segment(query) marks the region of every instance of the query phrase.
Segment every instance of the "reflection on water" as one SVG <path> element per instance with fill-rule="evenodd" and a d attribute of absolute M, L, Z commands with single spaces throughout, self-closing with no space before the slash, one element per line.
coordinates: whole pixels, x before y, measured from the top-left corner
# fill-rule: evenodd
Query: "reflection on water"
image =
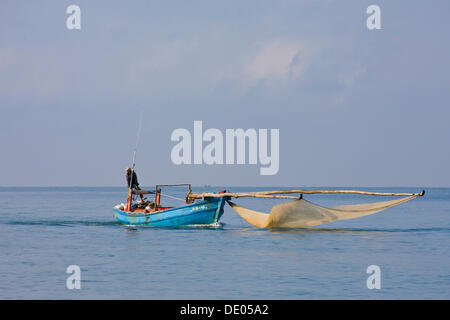
<path fill-rule="evenodd" d="M 323 233 L 358 234 L 373 232 L 384 232 L 384 230 L 376 230 L 356 229 L 334 228 L 317 228 L 312 227 L 308 228 L 297 228 L 299 229 L 291 228 L 271 228 L 267 231 L 277 234 L 285 234 L 283 233 L 292 234 L 306 234 Z"/>

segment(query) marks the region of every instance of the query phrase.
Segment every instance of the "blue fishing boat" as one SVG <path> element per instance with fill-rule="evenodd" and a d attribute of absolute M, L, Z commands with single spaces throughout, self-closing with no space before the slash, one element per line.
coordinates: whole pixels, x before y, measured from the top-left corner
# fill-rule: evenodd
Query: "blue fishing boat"
<path fill-rule="evenodd" d="M 133 191 L 129 189 L 127 204 L 116 205 L 113 210 L 115 219 L 119 222 L 126 225 L 136 225 L 162 227 L 171 227 L 187 225 L 205 225 L 217 223 L 220 219 L 223 213 L 224 207 L 227 197 L 206 197 L 197 202 L 192 202 L 187 196 L 185 205 L 174 207 L 169 207 L 161 206 L 160 201 L 161 195 L 160 185 L 155 187 L 155 192 L 143 191 L 142 190 L 136 191 L 136 194 L 142 194 L 155 193 L 155 201 L 142 204 L 133 200 Z M 189 186 L 189 194 L 191 190 L 190 184 L 185 186 Z M 181 186 L 179 185 L 163 185 L 166 186 Z"/>

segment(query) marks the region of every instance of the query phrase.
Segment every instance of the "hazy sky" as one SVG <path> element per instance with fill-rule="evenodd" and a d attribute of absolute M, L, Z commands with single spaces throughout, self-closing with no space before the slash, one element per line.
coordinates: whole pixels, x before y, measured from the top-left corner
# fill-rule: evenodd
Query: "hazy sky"
<path fill-rule="evenodd" d="M 142 185 L 189 182 L 200 185 L 323 186 L 450 186 L 450 84 L 449 1 L 345 1 L 339 0 L 277 1 L 3 1 L 0 5 L 0 186 L 124 186 L 124 167 L 131 165 L 140 109 L 144 112 L 143 128 L 137 156 L 137 172 Z M 179 127 L 193 131 L 193 120 L 202 120 L 204 128 L 218 128 L 224 132 L 228 128 L 278 128 L 280 132 L 280 169 L 276 176 L 260 176 L 258 165 L 174 165 L 169 155 L 175 143 L 170 141 L 171 132 Z M 368 30 L 366 8 L 373 3 L 381 7 L 381 30 Z M 81 30 L 68 30 L 66 9 L 72 3 L 81 7 Z"/>

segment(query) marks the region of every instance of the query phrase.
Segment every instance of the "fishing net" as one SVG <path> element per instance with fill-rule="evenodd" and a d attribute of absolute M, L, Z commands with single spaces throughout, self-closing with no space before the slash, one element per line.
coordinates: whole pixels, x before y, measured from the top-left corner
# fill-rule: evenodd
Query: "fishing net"
<path fill-rule="evenodd" d="M 408 201 L 417 197 L 417 195 L 413 195 L 394 200 L 363 204 L 345 205 L 328 208 L 315 204 L 304 199 L 295 200 L 273 206 L 269 214 L 248 209 L 229 201 L 230 206 L 243 218 L 252 225 L 259 228 L 300 228 L 314 226 L 338 220 L 342 220 L 356 218 L 372 214 Z"/>

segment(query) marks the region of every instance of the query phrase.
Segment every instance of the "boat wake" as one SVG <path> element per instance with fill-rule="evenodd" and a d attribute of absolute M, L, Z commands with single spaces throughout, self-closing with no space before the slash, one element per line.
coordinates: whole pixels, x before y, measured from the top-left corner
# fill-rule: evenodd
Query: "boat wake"
<path fill-rule="evenodd" d="M 224 223 L 216 222 L 215 223 L 207 224 L 198 224 L 186 225 L 186 227 L 203 228 L 213 228 L 213 229 L 217 228 L 221 228 L 225 225 Z"/>
<path fill-rule="evenodd" d="M 121 225 L 129 229 L 137 230 L 137 228 L 141 228 L 162 229 L 172 229 L 170 230 L 179 229 L 222 229 L 225 225 L 225 223 L 215 222 L 217 223 L 205 224 L 192 224 L 188 225 L 172 226 L 163 226 L 141 225 L 133 225 L 129 224 L 125 225 Z"/>
<path fill-rule="evenodd" d="M 31 221 L 29 220 L 25 221 L 21 221 L 18 220 L 14 221 L 7 221 L 2 223 L 12 225 L 17 225 L 40 226 L 62 226 L 66 227 L 83 226 L 115 226 L 120 224 L 114 221 L 98 221 L 76 220 L 39 220 Z"/>

